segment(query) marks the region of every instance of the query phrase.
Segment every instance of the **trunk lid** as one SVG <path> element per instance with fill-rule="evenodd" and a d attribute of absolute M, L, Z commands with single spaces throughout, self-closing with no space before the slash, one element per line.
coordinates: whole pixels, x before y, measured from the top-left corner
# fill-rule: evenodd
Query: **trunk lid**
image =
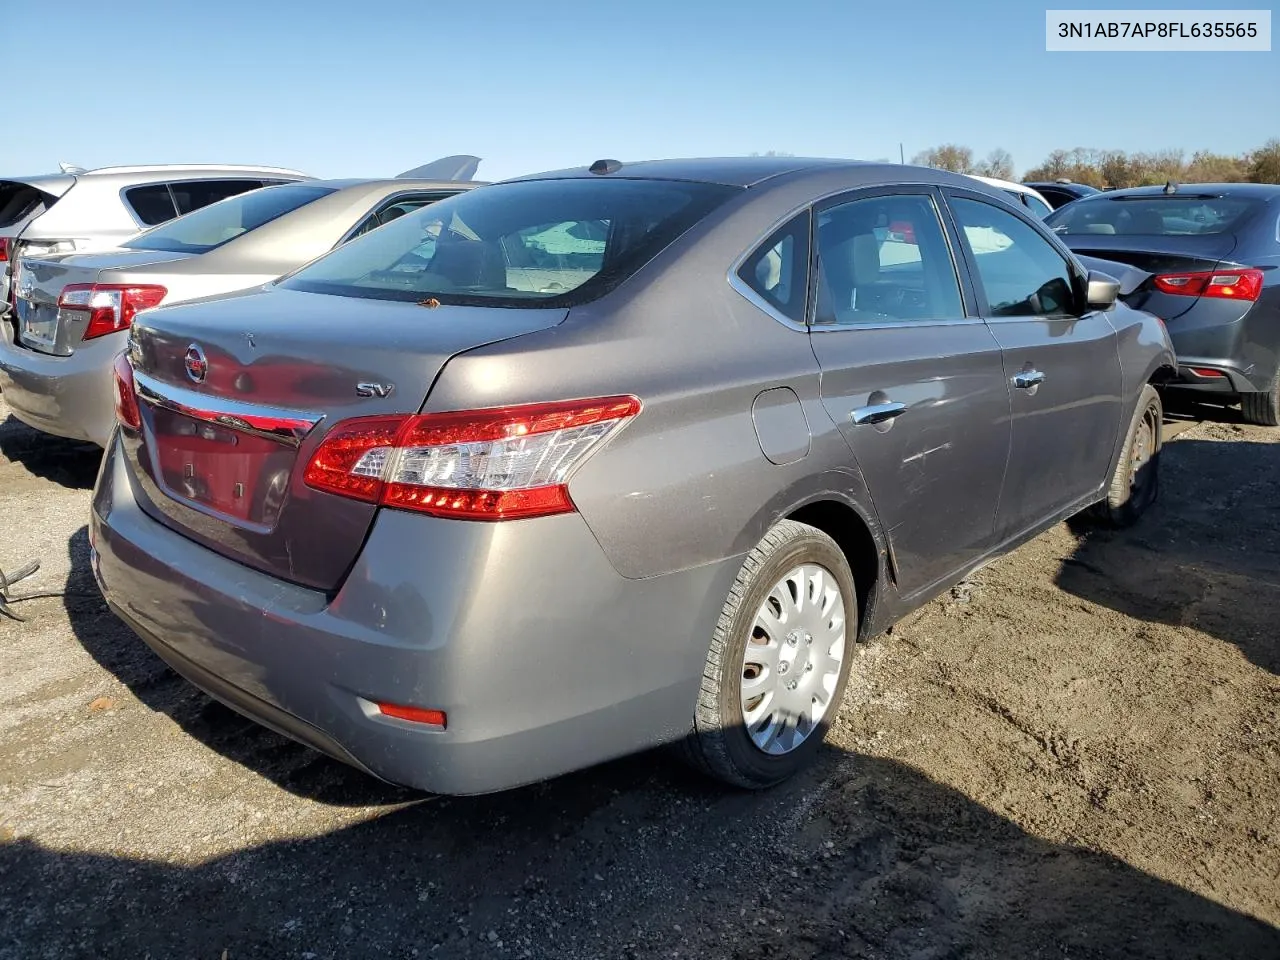
<path fill-rule="evenodd" d="M 1123 301 L 1131 307 L 1152 313 L 1166 321 L 1175 319 L 1194 307 L 1199 297 L 1166 294 L 1154 287 L 1153 276 L 1165 274 L 1213 271 L 1228 261 L 1237 245 L 1236 236 L 1228 234 L 1155 236 L 1071 234 L 1059 237 L 1078 255 L 1123 263 L 1149 274 L 1149 278 L 1128 294 L 1122 294 Z"/>
<path fill-rule="evenodd" d="M 25 258 L 18 260 L 13 289 L 17 340 L 24 346 L 37 351 L 60 356 L 70 356 L 83 339 L 88 314 L 83 311 L 60 311 L 57 305 L 60 294 L 67 285 L 106 282 L 102 275 L 105 270 L 126 270 L 136 267 L 187 259 L 190 255 L 147 251 L 122 250 L 91 254 L 73 254 L 57 257 L 34 259 Z"/>
<path fill-rule="evenodd" d="M 349 298 L 274 289 L 149 312 L 135 321 L 130 349 L 142 422 L 140 434 L 120 433 L 140 507 L 157 521 L 221 554 L 288 581 L 328 591 L 336 588 L 358 555 L 378 507 L 311 489 L 302 482 L 303 469 L 326 431 L 348 417 L 417 413 L 442 366 L 456 353 L 560 324 L 567 310 L 441 306 L 431 309 L 410 303 Z"/>

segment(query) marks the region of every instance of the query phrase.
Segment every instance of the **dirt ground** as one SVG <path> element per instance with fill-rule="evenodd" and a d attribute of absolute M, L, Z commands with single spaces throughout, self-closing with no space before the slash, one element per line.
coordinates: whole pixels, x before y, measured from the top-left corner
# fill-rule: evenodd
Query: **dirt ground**
<path fill-rule="evenodd" d="M 240 719 L 180 681 L 106 610 L 87 570 L 86 516 L 98 458 L 86 448 L 41 437 L 7 417 L 0 401 L 0 569 L 38 558 L 42 569 L 13 592 L 44 595 L 17 605 L 26 622 L 0 621 L 0 960 L 39 958 L 596 958 L 1065 958 L 1128 957 L 1280 958 L 1280 432 L 1235 425 L 1230 414 L 1185 429 L 1165 448 L 1162 502 L 1135 530 L 1085 538 L 1060 525 L 861 650 L 842 714 L 820 766 L 797 781 L 759 796 L 721 791 L 661 754 L 644 755 L 510 794 L 464 800 L 426 798 L 383 786 Z"/>

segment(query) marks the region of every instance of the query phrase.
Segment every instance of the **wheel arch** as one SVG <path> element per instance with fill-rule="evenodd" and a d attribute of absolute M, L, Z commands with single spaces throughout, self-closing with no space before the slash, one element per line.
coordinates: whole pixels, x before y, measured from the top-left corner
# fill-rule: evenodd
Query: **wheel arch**
<path fill-rule="evenodd" d="M 823 532 L 834 540 L 848 561 L 855 583 L 859 618 L 858 639 L 864 642 L 877 632 L 876 622 L 885 585 L 894 579 L 892 556 L 879 525 L 867 511 L 847 499 L 832 494 L 811 498 L 795 506 L 779 519 L 786 519 L 809 525 Z"/>

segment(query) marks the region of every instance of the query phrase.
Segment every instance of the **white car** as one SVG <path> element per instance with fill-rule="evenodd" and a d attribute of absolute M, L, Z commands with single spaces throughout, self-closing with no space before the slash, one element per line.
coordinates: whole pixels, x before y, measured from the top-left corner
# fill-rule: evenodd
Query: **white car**
<path fill-rule="evenodd" d="M 1045 198 L 1035 189 L 1024 184 L 979 175 L 969 174 L 972 178 L 1010 194 L 1016 202 L 1025 207 L 1038 218 L 1042 219 L 1052 212 L 1052 207 Z"/>

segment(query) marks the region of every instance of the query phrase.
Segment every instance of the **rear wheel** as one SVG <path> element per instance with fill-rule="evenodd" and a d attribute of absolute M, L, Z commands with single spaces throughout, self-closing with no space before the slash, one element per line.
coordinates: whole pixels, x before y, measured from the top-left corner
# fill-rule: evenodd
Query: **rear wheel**
<path fill-rule="evenodd" d="M 1156 500 L 1159 493 L 1159 455 L 1162 444 L 1163 409 L 1160 397 L 1154 387 L 1148 385 L 1143 388 L 1127 433 L 1125 447 L 1110 484 L 1106 499 L 1096 507 L 1096 516 L 1111 526 L 1122 527 L 1134 524 Z"/>
<path fill-rule="evenodd" d="M 1268 391 L 1245 393 L 1241 395 L 1241 408 L 1243 417 L 1247 423 L 1264 426 L 1280 426 L 1280 371 L 1278 371 Z"/>
<path fill-rule="evenodd" d="M 848 562 L 835 541 L 817 529 L 791 520 L 777 523 L 747 557 L 725 603 L 710 646 L 686 756 L 695 766 L 723 781 L 746 788 L 764 788 L 788 778 L 812 761 L 840 704 L 847 681 L 857 628 L 856 590 Z"/>

